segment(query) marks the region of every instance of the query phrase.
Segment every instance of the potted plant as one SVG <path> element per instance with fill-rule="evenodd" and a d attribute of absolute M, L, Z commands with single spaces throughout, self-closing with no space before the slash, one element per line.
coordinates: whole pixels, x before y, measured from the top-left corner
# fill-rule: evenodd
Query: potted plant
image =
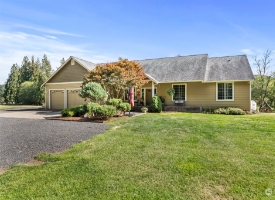
<path fill-rule="evenodd" d="M 146 113 L 148 110 L 148 108 L 146 107 L 142 107 L 141 110 L 141 112 Z"/>
<path fill-rule="evenodd" d="M 168 94 L 171 96 L 175 94 L 175 90 L 173 88 L 169 88 L 167 91 L 167 95 Z"/>

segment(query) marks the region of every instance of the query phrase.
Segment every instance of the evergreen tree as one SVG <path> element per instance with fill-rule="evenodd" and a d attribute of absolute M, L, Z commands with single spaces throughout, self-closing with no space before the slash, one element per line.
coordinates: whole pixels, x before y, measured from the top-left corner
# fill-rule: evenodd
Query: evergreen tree
<path fill-rule="evenodd" d="M 60 61 L 60 63 L 62 66 L 65 62 L 64 56 Z"/>
<path fill-rule="evenodd" d="M 52 69 L 51 66 L 50 62 L 45 54 L 44 55 L 42 59 L 42 61 L 41 70 L 44 77 L 45 82 L 49 77 L 50 77 Z"/>
<path fill-rule="evenodd" d="M 22 64 L 20 70 L 20 83 L 22 83 L 26 81 L 29 81 L 31 77 L 32 73 L 31 72 L 31 63 L 27 56 L 26 55 L 23 59 Z"/>
<path fill-rule="evenodd" d="M 6 83 L 5 86 L 4 96 L 6 104 L 7 103 L 17 103 L 18 101 L 18 95 L 20 82 L 19 78 L 20 78 L 19 66 L 16 64 L 14 64 L 11 69 L 11 71 L 8 78 Z"/>
<path fill-rule="evenodd" d="M 4 97 L 5 85 L 0 85 L 0 103 L 3 103 L 4 101 Z"/>

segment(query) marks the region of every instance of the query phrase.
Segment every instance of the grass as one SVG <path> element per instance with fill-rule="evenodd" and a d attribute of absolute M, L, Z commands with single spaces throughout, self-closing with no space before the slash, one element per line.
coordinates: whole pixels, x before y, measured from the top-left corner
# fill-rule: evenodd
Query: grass
<path fill-rule="evenodd" d="M 88 140 L 75 145 L 68 150 L 60 154 L 41 154 L 36 158 L 45 163 L 37 166 L 16 165 L 0 176 L 0 199 L 147 199 L 271 199 L 275 197 L 275 128 L 275 115 L 257 115 L 235 116 L 180 113 L 165 113 L 163 114 L 148 114 L 124 120 L 110 122 L 109 130 Z M 270 188 L 274 191 L 271 197 L 265 194 L 266 188 Z"/>
<path fill-rule="evenodd" d="M 0 110 L 16 109 L 21 108 L 33 108 L 40 107 L 42 106 L 32 105 L 0 105 Z"/>

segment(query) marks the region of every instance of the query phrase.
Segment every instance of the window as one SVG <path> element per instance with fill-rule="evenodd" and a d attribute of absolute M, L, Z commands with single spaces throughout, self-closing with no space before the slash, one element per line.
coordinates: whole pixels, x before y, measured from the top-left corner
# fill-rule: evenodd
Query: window
<path fill-rule="evenodd" d="M 127 101 L 129 100 L 130 91 L 129 87 L 128 89 L 125 89 L 124 94 L 124 100 Z M 136 94 L 136 88 L 134 88 L 134 99 L 137 99 Z"/>
<path fill-rule="evenodd" d="M 186 100 L 186 85 L 173 85 L 173 89 L 175 90 L 175 94 L 173 96 L 173 100 Z"/>
<path fill-rule="evenodd" d="M 233 83 L 217 83 L 217 100 L 233 100 Z"/>

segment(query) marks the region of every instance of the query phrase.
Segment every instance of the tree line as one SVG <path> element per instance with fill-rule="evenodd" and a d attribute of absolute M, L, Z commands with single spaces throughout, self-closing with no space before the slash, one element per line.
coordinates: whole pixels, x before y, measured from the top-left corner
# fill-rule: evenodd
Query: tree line
<path fill-rule="evenodd" d="M 275 71 L 271 71 L 270 69 L 271 59 L 270 60 L 271 51 L 267 50 L 259 60 L 257 57 L 254 57 L 254 63 L 253 63 L 256 67 L 256 71 L 257 73 L 254 78 L 254 80 L 252 83 L 252 100 L 255 100 L 260 110 L 264 111 L 266 109 L 270 110 L 270 109 L 274 108 L 275 110 Z"/>
<path fill-rule="evenodd" d="M 8 104 L 15 104 L 19 103 L 37 105 L 41 105 L 44 101 L 44 88 L 41 88 L 41 85 L 51 76 L 52 70 L 51 64 L 46 55 L 44 55 L 40 62 L 39 58 L 35 59 L 33 55 L 30 60 L 26 55 L 23 59 L 21 66 L 17 64 L 13 64 L 11 68 L 10 73 L 7 80 L 4 85 L 0 86 L 0 90 L 2 93 L 2 101 Z"/>

